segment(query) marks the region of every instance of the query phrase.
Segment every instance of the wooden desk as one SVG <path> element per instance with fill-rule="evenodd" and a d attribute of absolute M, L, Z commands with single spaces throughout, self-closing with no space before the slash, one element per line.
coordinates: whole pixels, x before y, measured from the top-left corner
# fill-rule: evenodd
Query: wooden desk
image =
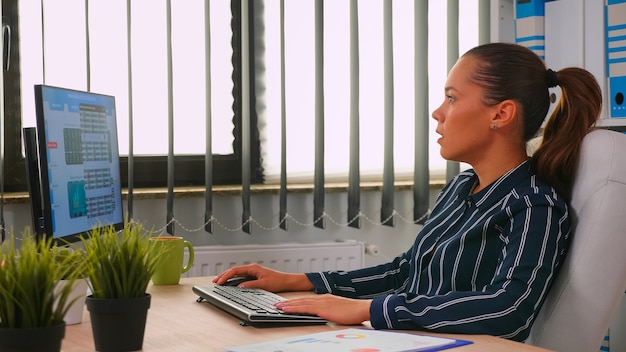
<path fill-rule="evenodd" d="M 238 319 L 206 303 L 196 303 L 197 296 L 191 291 L 194 284 L 205 284 L 210 282 L 210 278 L 204 277 L 182 278 L 179 285 L 157 286 L 150 286 L 148 291 L 152 294 L 151 305 L 148 315 L 143 347 L 144 351 L 201 352 L 221 351 L 222 347 L 261 342 L 281 338 L 331 330 L 340 330 L 348 327 L 333 324 L 309 326 L 261 328 L 240 325 Z M 450 337 L 468 340 L 473 340 L 473 344 L 449 350 L 462 352 L 471 351 L 546 351 L 536 347 L 485 335 L 467 335 L 429 334 L 427 335 Z M 62 346 L 62 351 L 71 352 L 94 351 L 94 345 L 88 311 L 85 310 L 82 324 L 66 326 L 66 333 Z M 287 297 L 311 293 L 282 293 Z"/>

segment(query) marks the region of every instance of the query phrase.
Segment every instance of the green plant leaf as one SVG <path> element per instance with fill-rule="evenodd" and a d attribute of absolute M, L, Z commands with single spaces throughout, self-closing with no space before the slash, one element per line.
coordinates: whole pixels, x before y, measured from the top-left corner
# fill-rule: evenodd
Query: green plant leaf
<path fill-rule="evenodd" d="M 40 327 L 54 325 L 62 322 L 65 314 L 73 302 L 70 298 L 73 286 L 79 274 L 79 270 L 68 270 L 65 261 L 57 261 L 57 257 L 51 249 L 52 245 L 52 238 L 35 238 L 27 228 L 22 234 L 20 247 L 16 246 L 16 239 L 12 230 L 8 241 L 3 242 L 0 253 L 0 296 L 2 304 L 0 304 L 0 327 L 9 328 L 17 328 Z M 65 288 L 57 289 L 57 281 L 64 276 L 69 284 Z"/>
<path fill-rule="evenodd" d="M 155 244 L 149 239 L 154 231 L 145 231 L 140 224 L 132 224 L 126 223 L 120 233 L 112 226 L 95 228 L 86 236 L 81 237 L 86 256 L 87 272 L 92 293 L 94 298 L 133 298 L 145 295 L 149 282 L 156 267 L 156 260 L 162 254 L 154 250 Z"/>

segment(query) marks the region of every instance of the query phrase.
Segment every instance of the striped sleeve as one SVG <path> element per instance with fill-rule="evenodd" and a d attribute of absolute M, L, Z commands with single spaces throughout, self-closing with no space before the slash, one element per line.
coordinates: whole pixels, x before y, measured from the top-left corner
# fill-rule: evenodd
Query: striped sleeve
<path fill-rule="evenodd" d="M 409 253 L 404 253 L 389 263 L 367 268 L 350 271 L 336 271 L 307 273 L 306 275 L 313 284 L 315 288 L 315 293 L 330 293 L 346 297 L 366 299 L 382 295 L 402 292 L 405 288 L 409 270 L 409 261 L 408 257 Z"/>

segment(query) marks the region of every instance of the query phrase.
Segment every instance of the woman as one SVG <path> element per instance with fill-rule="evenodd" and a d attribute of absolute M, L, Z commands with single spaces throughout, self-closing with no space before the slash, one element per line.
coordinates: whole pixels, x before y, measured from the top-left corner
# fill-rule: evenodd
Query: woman
<path fill-rule="evenodd" d="M 278 307 L 287 312 L 311 313 L 341 324 L 356 324 L 369 320 L 376 329 L 420 329 L 449 333 L 489 334 L 520 341 L 526 338 L 567 250 L 571 228 L 568 206 L 579 149 L 583 138 L 594 126 L 601 110 L 601 91 L 593 76 L 581 68 L 568 68 L 556 72 L 546 69 L 543 61 L 527 48 L 513 44 L 492 43 L 473 48 L 461 57 L 449 73 L 445 88 L 445 101 L 432 115 L 437 122 L 441 154 L 445 159 L 468 163 L 473 168 L 461 173 L 447 184 L 439 195 L 428 220 L 418 234 L 412 247 L 389 263 L 348 272 L 293 274 L 275 271 L 255 264 L 232 268 L 217 276 L 213 282 L 222 284 L 232 277 L 246 275 L 257 277 L 240 286 L 262 288 L 270 291 L 309 290 L 327 294 L 283 302 Z M 548 87 L 560 86 L 562 94 L 555 111 L 545 125 L 542 143 L 530 159 L 527 155 L 526 142 L 535 137 L 543 122 L 550 104 Z"/>

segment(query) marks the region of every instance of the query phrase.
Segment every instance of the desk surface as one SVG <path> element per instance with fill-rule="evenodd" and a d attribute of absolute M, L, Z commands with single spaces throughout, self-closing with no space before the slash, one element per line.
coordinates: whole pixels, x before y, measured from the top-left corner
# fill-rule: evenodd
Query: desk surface
<path fill-rule="evenodd" d="M 191 291 L 194 284 L 208 284 L 211 278 L 203 277 L 194 278 L 182 278 L 179 285 L 157 286 L 150 286 L 148 290 L 152 295 L 143 344 L 144 351 L 183 351 L 187 352 L 202 351 L 220 351 L 223 347 L 260 342 L 281 338 L 325 331 L 344 329 L 348 327 L 332 324 L 311 326 L 260 328 L 240 325 L 238 319 L 205 302 L 196 303 L 197 296 Z M 449 350 L 462 352 L 471 351 L 546 351 L 536 347 L 485 335 L 462 335 L 434 334 L 419 332 L 421 334 L 471 340 L 473 344 Z M 89 313 L 85 310 L 82 324 L 68 325 L 62 347 L 63 352 L 94 351 L 94 345 L 89 317 Z M 286 297 L 312 293 L 282 293 Z"/>

